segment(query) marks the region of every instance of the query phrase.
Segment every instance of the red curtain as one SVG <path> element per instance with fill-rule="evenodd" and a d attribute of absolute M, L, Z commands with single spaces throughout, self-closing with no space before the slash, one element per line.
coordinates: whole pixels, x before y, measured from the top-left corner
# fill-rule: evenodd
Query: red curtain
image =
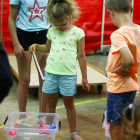
<path fill-rule="evenodd" d="M 78 4 L 80 8 L 82 13 L 78 22 L 75 22 L 75 25 L 83 29 L 85 33 L 86 39 L 85 52 L 87 53 L 96 50 L 100 49 L 101 39 L 101 33 L 102 19 L 103 1 L 104 0 L 82 0 L 84 1 L 79 0 L 75 0 Z M 9 6 L 9 0 L 4 0 L 3 5 L 3 28 L 4 42 L 5 48 L 8 54 L 13 54 L 14 52 L 14 50 L 12 40 L 9 32 L 8 25 Z M 111 21 L 107 21 L 107 10 L 106 13 L 105 27 L 104 38 L 104 44 L 110 44 L 110 36 L 111 34 L 116 28 Z M 139 10 L 140 4 L 139 0 L 134 0 L 134 22 L 140 25 L 140 17 Z M 1 7 L 1 3 L 0 5 Z"/>
<path fill-rule="evenodd" d="M 9 30 L 8 26 L 8 22 L 9 8 L 9 0 L 3 0 L 3 23 L 2 27 L 3 25 L 3 30 L 1 31 L 3 31 L 4 45 L 6 50 L 8 54 L 13 54 L 14 52 L 13 44 L 12 41 Z M 1 2 L 0 5 L 1 7 Z M 1 15 L 1 11 L 0 13 Z"/>
<path fill-rule="evenodd" d="M 85 31 L 86 44 L 85 48 L 86 47 L 85 51 L 86 53 L 91 52 L 95 50 L 96 50 L 100 49 L 101 41 L 101 36 L 102 18 L 103 4 L 103 0 L 86 0 L 80 1 L 82 0 L 76 0 L 76 1 L 81 9 L 82 13 L 82 14 L 78 22 L 75 23 L 75 25 L 81 28 Z M 117 29 L 118 28 L 113 25 L 112 21 L 108 21 L 107 18 L 108 15 L 107 10 L 106 11 L 105 16 L 106 14 L 105 21 L 104 39 L 104 45 L 106 44 L 110 44 L 110 37 L 111 33 Z M 139 0 L 134 0 L 134 13 L 133 20 L 135 23 L 140 25 L 140 17 L 139 10 L 140 4 Z"/>

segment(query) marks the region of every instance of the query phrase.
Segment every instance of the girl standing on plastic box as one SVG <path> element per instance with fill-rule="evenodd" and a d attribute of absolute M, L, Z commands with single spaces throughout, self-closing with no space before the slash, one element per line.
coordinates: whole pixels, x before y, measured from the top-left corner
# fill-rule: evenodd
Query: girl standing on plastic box
<path fill-rule="evenodd" d="M 127 135 L 125 136 L 126 140 L 140 140 L 140 101 L 137 101 L 134 105 L 132 104 L 129 105 L 125 110 L 123 115 L 124 119 L 123 121 L 124 127 L 127 132 Z"/>
<path fill-rule="evenodd" d="M 29 49 L 30 52 L 37 51 L 46 52 L 46 53 L 50 52 L 50 53 L 47 59 L 47 64 L 45 70 L 45 80 L 43 84 L 43 91 L 42 112 L 46 112 L 46 105 L 47 107 L 47 113 L 54 113 L 55 111 L 58 99 L 58 91 L 63 95 L 63 99 L 66 110 L 69 123 L 70 127 L 71 138 L 74 140 L 84 140 L 77 134 L 76 129 L 76 113 L 74 105 L 74 96 L 76 93 L 77 72 L 76 68 L 77 60 L 77 56 L 78 58 L 82 74 L 82 88 L 89 91 L 90 89 L 87 79 L 86 59 L 85 52 L 85 35 L 83 30 L 77 27 L 72 25 L 71 22 L 78 20 L 79 14 L 79 9 L 75 2 L 72 0 L 52 0 L 49 4 L 47 8 L 47 15 L 48 19 L 54 26 L 55 27 L 51 27 L 48 31 L 46 44 L 43 45 L 33 44 Z"/>
<path fill-rule="evenodd" d="M 111 46 L 108 58 L 107 69 L 106 68 L 107 74 L 107 89 L 108 93 L 107 106 L 107 120 L 109 124 L 110 122 L 110 132 L 112 140 L 124 140 L 123 122 L 122 124 L 123 117 L 122 115 L 125 107 L 129 106 L 132 102 L 133 104 L 137 89 L 138 91 L 139 89 L 139 83 L 137 73 L 138 75 L 138 69 L 140 62 L 140 26 L 132 22 L 131 16 L 132 12 L 132 5 L 130 1 L 131 0 L 107 0 L 106 4 L 106 8 L 110 17 L 112 21 L 119 29 L 113 32 L 111 36 Z"/>

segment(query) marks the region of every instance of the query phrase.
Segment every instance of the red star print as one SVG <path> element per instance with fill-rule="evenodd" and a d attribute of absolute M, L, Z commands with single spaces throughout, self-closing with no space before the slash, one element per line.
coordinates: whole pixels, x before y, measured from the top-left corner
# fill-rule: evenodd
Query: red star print
<path fill-rule="evenodd" d="M 33 20 L 34 18 L 38 17 L 43 21 L 44 21 L 43 18 L 42 12 L 46 9 L 46 5 L 45 7 L 39 7 L 39 5 L 37 1 L 38 0 L 35 0 L 34 5 L 34 7 L 33 8 L 27 7 L 30 12 L 31 10 L 31 14 L 29 22 Z"/>
<path fill-rule="evenodd" d="M 39 14 L 39 10 L 37 9 L 35 9 L 35 14 Z"/>

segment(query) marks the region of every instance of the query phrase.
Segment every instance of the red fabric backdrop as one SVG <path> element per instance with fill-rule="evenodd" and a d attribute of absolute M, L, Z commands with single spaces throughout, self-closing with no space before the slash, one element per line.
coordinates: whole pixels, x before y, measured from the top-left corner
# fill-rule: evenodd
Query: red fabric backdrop
<path fill-rule="evenodd" d="M 78 22 L 75 22 L 75 25 L 83 29 L 85 33 L 86 37 L 86 47 L 85 52 L 87 53 L 96 50 L 100 49 L 101 39 L 101 33 L 102 19 L 103 1 L 104 0 L 82 0 L 84 1 L 79 0 L 75 0 L 78 4 L 81 9 L 82 13 Z M 4 0 L 3 5 L 3 28 L 4 42 L 6 50 L 8 54 L 13 54 L 14 52 L 13 46 L 8 27 L 8 23 L 9 5 L 9 0 Z M 111 21 L 107 21 L 107 18 L 105 21 L 104 44 L 109 44 L 110 42 L 110 36 L 111 34 L 116 28 Z M 140 25 L 140 17 L 139 10 L 140 4 L 139 0 L 134 0 L 134 22 Z M 107 17 L 107 10 L 106 12 L 106 19 Z M 1 3 L 0 5 L 1 7 Z"/>

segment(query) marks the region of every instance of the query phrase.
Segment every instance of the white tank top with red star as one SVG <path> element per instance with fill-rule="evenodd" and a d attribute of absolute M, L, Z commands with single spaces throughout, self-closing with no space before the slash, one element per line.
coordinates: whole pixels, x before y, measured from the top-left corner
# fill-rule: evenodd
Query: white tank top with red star
<path fill-rule="evenodd" d="M 25 31 L 29 31 L 30 32 L 44 30 L 49 28 L 50 27 L 50 23 L 47 21 L 47 17 L 46 10 L 48 3 L 51 0 L 10 0 L 10 5 L 19 5 L 18 16 L 17 15 L 16 25 L 17 27 Z"/>

